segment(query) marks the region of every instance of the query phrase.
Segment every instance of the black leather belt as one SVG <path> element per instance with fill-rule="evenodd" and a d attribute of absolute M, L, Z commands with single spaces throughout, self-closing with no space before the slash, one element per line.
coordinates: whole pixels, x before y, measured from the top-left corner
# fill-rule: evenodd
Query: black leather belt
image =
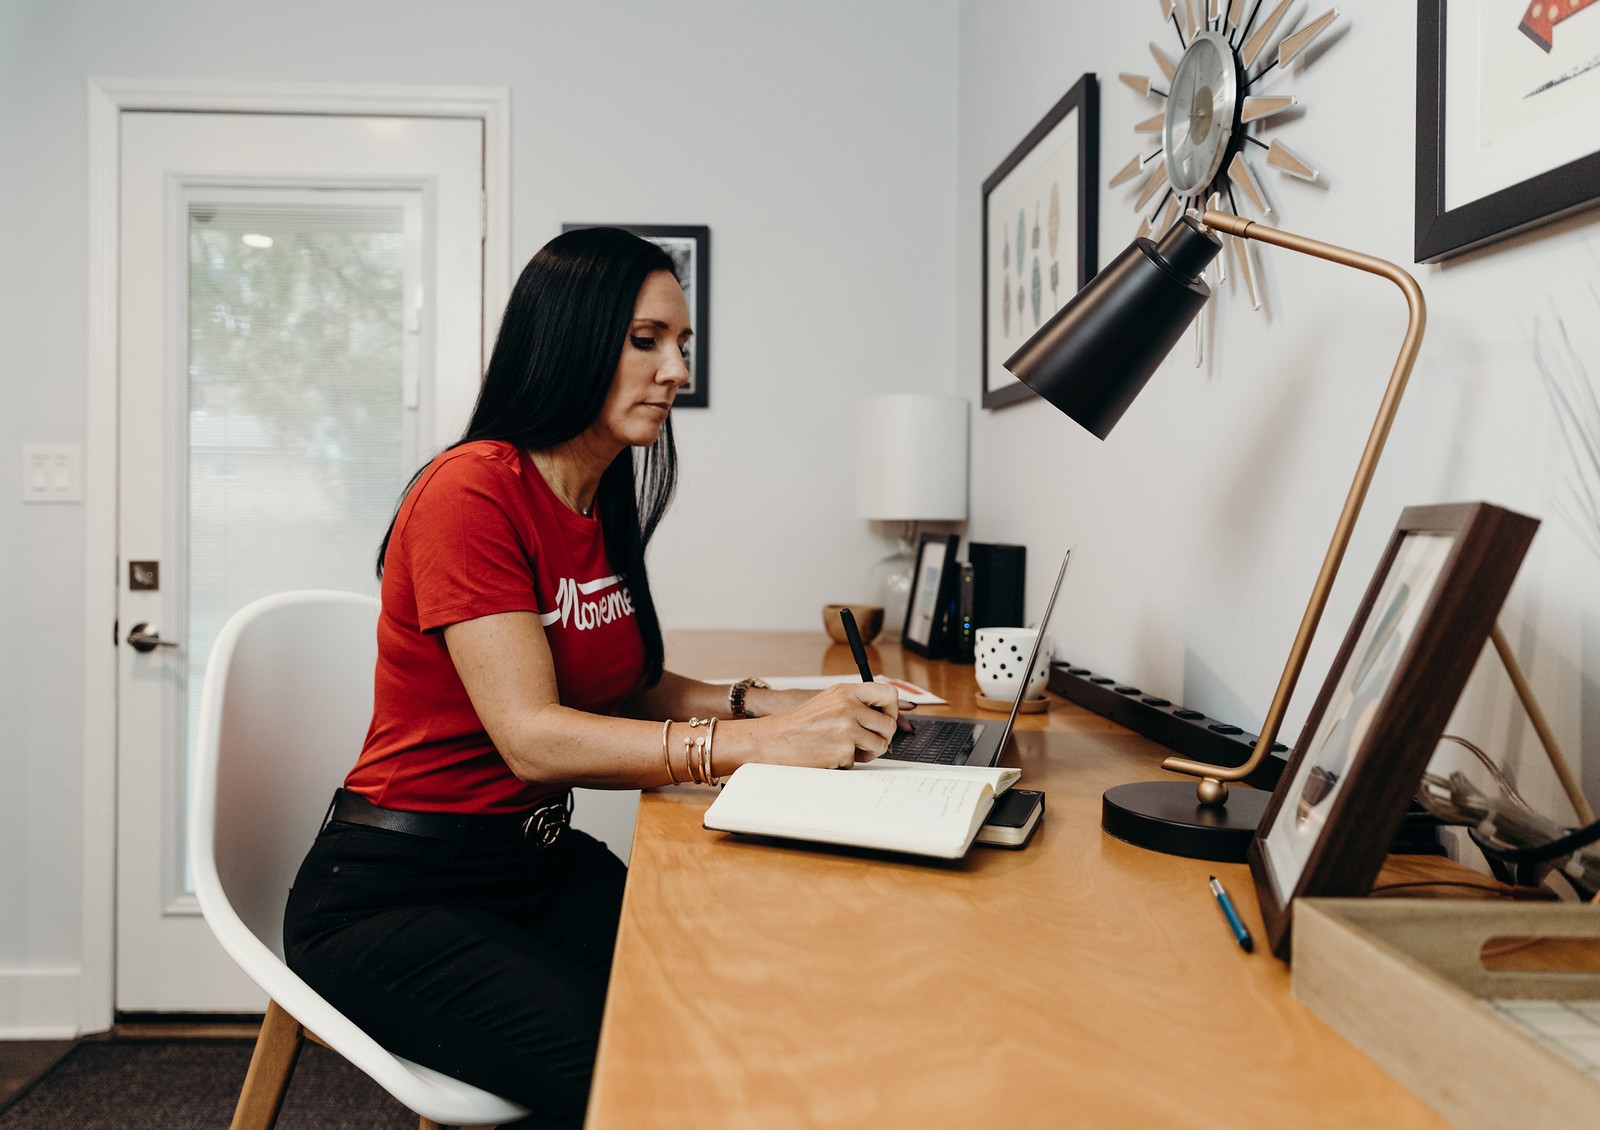
<path fill-rule="evenodd" d="M 336 791 L 327 820 L 377 828 L 436 839 L 457 841 L 470 839 L 525 838 L 541 849 L 554 846 L 569 824 L 573 798 L 570 790 L 560 797 L 551 799 L 524 813 L 492 815 L 407 811 L 381 807 L 341 787 Z"/>

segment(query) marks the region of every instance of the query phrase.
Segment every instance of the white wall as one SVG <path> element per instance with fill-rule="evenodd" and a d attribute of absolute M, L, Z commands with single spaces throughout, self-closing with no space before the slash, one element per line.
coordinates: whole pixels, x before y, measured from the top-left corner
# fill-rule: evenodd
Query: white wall
<path fill-rule="evenodd" d="M 654 582 L 667 626 L 813 628 L 821 603 L 858 596 L 867 568 L 891 543 L 851 515 L 850 406 L 859 395 L 949 385 L 954 379 L 956 8 L 953 0 L 823 0 L 797 5 L 688 0 L 665 6 L 638 0 L 448 3 L 443 0 L 288 0 L 250 5 L 199 0 L 0 0 L 0 344 L 6 408 L 0 411 L 0 450 L 15 476 L 23 443 L 83 443 L 86 299 L 86 81 L 90 77 L 496 86 L 512 91 L 512 258 L 517 268 L 565 222 L 706 223 L 713 230 L 711 410 L 677 414 L 683 488 L 651 554 Z M 0 620 L 0 994 L 0 1035 L 72 1027 L 80 950 L 84 536 L 82 507 L 21 505 L 15 477 L 0 481 Z"/>
<path fill-rule="evenodd" d="M 1266 313 L 1253 313 L 1231 282 L 1204 365 L 1196 370 L 1187 337 L 1103 444 L 1038 399 L 977 417 L 971 536 L 1029 545 L 1029 615 L 1039 615 L 1058 554 L 1071 542 L 1079 548 L 1053 631 L 1071 659 L 1254 730 L 1268 707 L 1405 328 L 1404 301 L 1389 282 L 1269 248 L 1262 257 L 1269 293 Z M 1554 511 L 1569 478 L 1554 419 L 1525 333 L 1534 318 L 1562 310 L 1584 356 L 1600 345 L 1590 288 L 1600 284 L 1597 212 L 1447 265 L 1414 267 L 1429 302 L 1430 324 L 1419 361 L 1282 734 L 1293 743 L 1400 510 L 1406 505 L 1484 499 L 1545 519 L 1501 618 L 1569 757 L 1596 726 L 1597 585 L 1600 565 Z M 961 4 L 957 388 L 977 396 L 981 182 L 1083 71 L 1101 75 L 1101 265 L 1128 245 L 1137 223 L 1133 190 L 1104 188 L 1113 171 L 1154 146 L 1137 144 L 1132 124 L 1157 111 L 1116 79 L 1118 72 L 1155 73 L 1147 42 L 1179 50 L 1155 5 L 1000 1 Z M 1282 227 L 1412 265 L 1415 6 L 1363 1 L 1342 5 L 1339 37 L 1273 85 L 1300 98 L 1304 110 L 1270 131 L 1327 173 L 1322 186 L 1262 173 Z M 1451 727 L 1507 760 L 1526 791 L 1568 820 L 1548 768 L 1493 656 L 1479 667 Z M 1314 17 L 1326 6 L 1298 4 L 1294 11 Z"/>

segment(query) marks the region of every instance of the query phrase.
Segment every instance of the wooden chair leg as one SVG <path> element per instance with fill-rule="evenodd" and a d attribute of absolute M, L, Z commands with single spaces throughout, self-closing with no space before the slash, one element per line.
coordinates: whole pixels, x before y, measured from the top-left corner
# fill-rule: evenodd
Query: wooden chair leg
<path fill-rule="evenodd" d="M 448 1130 L 442 1125 L 424 1117 L 419 1117 L 419 1130 Z"/>
<path fill-rule="evenodd" d="M 303 1027 L 274 1001 L 270 1001 L 255 1046 L 231 1125 L 231 1130 L 270 1130 L 274 1127 L 295 1065 L 306 1035 Z"/>

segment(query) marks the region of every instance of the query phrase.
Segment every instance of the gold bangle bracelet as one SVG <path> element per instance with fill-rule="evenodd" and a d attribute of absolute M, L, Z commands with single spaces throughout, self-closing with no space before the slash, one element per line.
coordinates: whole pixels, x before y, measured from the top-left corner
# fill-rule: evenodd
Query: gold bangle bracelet
<path fill-rule="evenodd" d="M 719 787 L 722 781 L 714 774 L 713 748 L 715 727 L 717 719 L 714 715 L 709 719 L 705 741 L 704 768 L 704 775 L 706 783 Z"/>
<path fill-rule="evenodd" d="M 716 715 L 705 718 L 693 717 L 689 720 L 692 735 L 684 738 L 686 767 L 692 780 L 698 784 L 716 784 L 712 771 L 712 745 Z M 694 736 L 694 732 L 702 727 L 706 728 L 704 736 Z"/>
<path fill-rule="evenodd" d="M 687 776 L 691 783 L 701 783 L 697 776 L 694 752 L 694 745 L 695 739 L 691 736 L 687 736 L 683 739 L 684 755 L 684 760 Z"/>
<path fill-rule="evenodd" d="M 661 740 L 661 749 L 664 762 L 671 785 L 676 785 L 680 783 L 674 774 L 669 755 L 669 730 L 673 720 L 667 719 L 663 724 Z"/>

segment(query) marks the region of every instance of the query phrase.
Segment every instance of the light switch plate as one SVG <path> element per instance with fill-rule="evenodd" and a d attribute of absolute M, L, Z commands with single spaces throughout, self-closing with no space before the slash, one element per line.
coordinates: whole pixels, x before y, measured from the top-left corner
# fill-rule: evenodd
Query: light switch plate
<path fill-rule="evenodd" d="M 82 458 L 80 445 L 24 445 L 23 450 L 23 501 L 30 503 L 74 503 L 82 501 Z"/>

